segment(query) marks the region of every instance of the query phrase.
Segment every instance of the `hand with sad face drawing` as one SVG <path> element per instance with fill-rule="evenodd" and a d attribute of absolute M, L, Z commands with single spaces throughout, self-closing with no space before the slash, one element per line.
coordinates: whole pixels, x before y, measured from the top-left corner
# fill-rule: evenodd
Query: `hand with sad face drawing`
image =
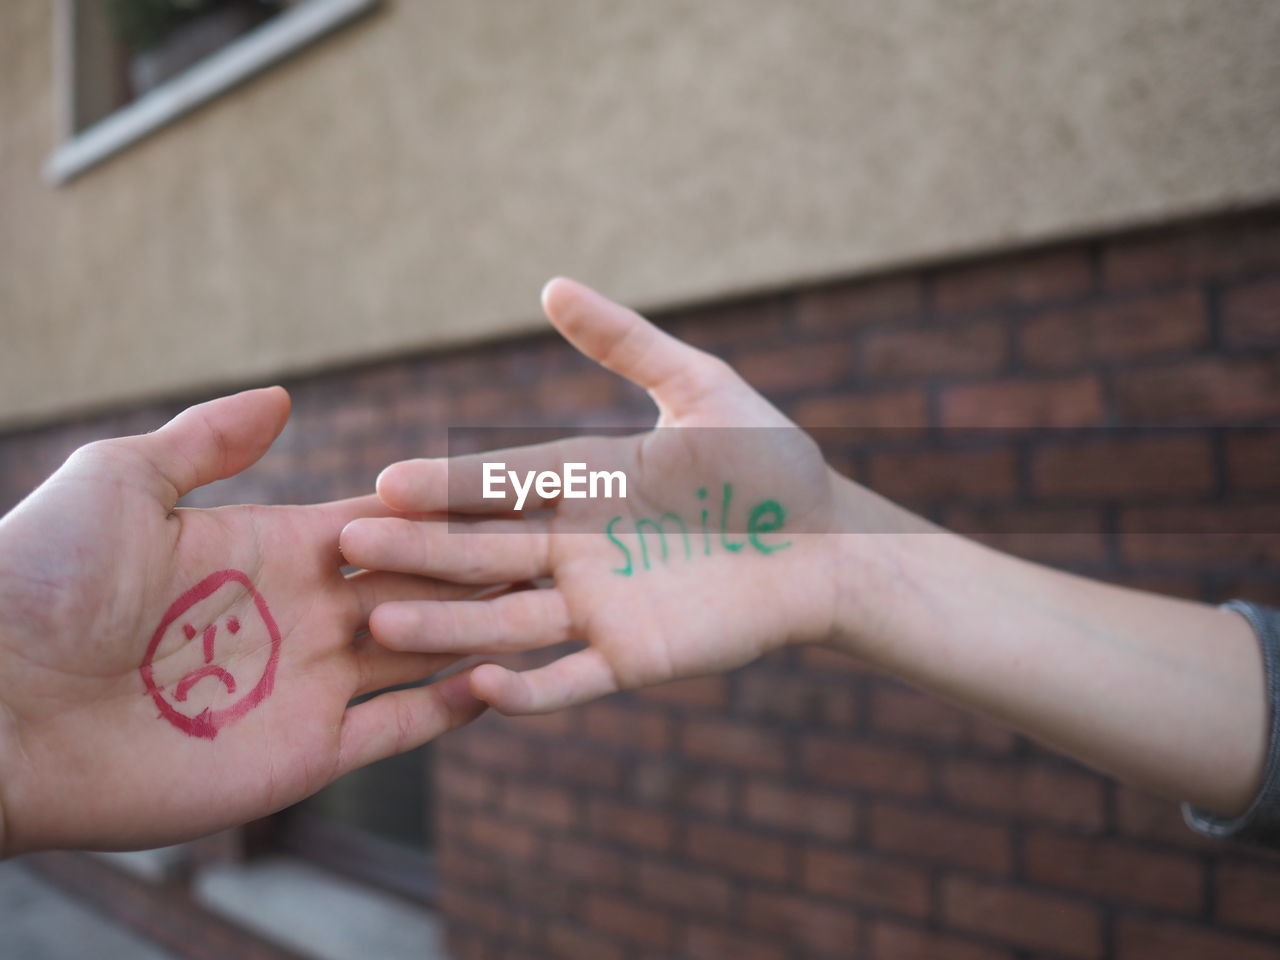
<path fill-rule="evenodd" d="M 386 573 L 344 575 L 337 534 L 353 518 L 387 513 L 374 497 L 311 506 L 176 508 L 179 498 L 194 488 L 241 472 L 263 456 L 288 419 L 289 401 L 283 389 L 245 392 L 191 408 L 151 435 L 96 442 L 82 449 L 0 523 L 0 846 L 5 854 L 52 847 L 138 847 L 188 839 L 277 810 L 306 796 L 352 769 L 423 742 L 478 715 L 483 706 L 468 694 L 466 674 L 422 687 L 385 693 L 349 708 L 354 698 L 429 677 L 456 659 L 447 655 L 396 654 L 372 642 L 365 631 L 369 611 L 388 599 L 462 599 L 476 589 Z"/>

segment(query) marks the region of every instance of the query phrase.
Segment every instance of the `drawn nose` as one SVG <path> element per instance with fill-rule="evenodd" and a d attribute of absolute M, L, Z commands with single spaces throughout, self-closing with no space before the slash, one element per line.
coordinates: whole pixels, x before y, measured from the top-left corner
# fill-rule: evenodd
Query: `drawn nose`
<path fill-rule="evenodd" d="M 205 629 L 202 637 L 203 643 L 204 659 L 206 663 L 212 663 L 214 652 L 214 641 L 216 636 L 217 630 L 216 624 L 210 624 Z"/>

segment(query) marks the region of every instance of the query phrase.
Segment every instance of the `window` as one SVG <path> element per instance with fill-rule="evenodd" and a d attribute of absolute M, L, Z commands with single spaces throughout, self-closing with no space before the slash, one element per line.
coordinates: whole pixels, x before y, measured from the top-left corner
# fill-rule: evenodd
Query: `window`
<path fill-rule="evenodd" d="M 46 180 L 62 184 L 372 8 L 378 0 L 57 0 L 55 68 L 59 93 L 59 144 L 45 167 Z"/>

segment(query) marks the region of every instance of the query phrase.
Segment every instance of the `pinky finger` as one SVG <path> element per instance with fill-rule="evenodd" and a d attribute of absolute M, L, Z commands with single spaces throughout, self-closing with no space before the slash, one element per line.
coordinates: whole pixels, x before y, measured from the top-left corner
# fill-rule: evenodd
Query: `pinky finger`
<path fill-rule="evenodd" d="M 337 777 L 372 763 L 417 747 L 448 731 L 464 725 L 479 716 L 487 706 L 469 691 L 470 672 L 460 672 L 428 686 L 383 694 L 347 710 L 340 731 Z"/>
<path fill-rule="evenodd" d="M 514 715 L 546 713 L 587 702 L 617 691 L 619 686 L 614 672 L 603 656 L 594 648 L 586 648 L 565 656 L 545 666 L 519 673 L 493 663 L 481 664 L 471 672 L 471 692 L 503 714 Z"/>

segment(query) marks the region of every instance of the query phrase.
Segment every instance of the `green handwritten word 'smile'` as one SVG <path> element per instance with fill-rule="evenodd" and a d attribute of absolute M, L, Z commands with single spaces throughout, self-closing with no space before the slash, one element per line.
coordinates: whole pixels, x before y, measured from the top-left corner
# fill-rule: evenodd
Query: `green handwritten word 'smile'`
<path fill-rule="evenodd" d="M 761 536 L 781 531 L 785 523 L 786 512 L 776 500 L 763 500 L 748 512 L 745 540 L 733 541 L 728 534 L 728 520 L 732 503 L 733 487 L 728 482 L 722 486 L 718 529 L 713 535 L 710 523 L 710 512 L 705 505 L 700 510 L 700 530 L 703 556 L 712 556 L 714 542 L 730 554 L 736 554 L 748 545 L 761 554 L 768 555 L 790 546 L 792 542 L 766 543 Z M 656 519 L 642 518 L 635 521 L 635 533 L 639 542 L 642 570 L 650 570 L 652 566 L 648 537 L 656 536 L 660 560 L 665 564 L 669 559 L 668 523 L 673 535 L 678 531 L 685 562 L 694 558 L 693 542 L 686 521 L 676 512 L 667 512 Z M 622 554 L 625 565 L 612 569 L 615 574 L 630 577 L 635 571 L 631 549 L 615 535 L 614 528 L 624 517 L 615 515 L 606 526 L 605 536 Z M 697 490 L 699 500 L 706 502 L 708 496 L 707 488 Z"/>

